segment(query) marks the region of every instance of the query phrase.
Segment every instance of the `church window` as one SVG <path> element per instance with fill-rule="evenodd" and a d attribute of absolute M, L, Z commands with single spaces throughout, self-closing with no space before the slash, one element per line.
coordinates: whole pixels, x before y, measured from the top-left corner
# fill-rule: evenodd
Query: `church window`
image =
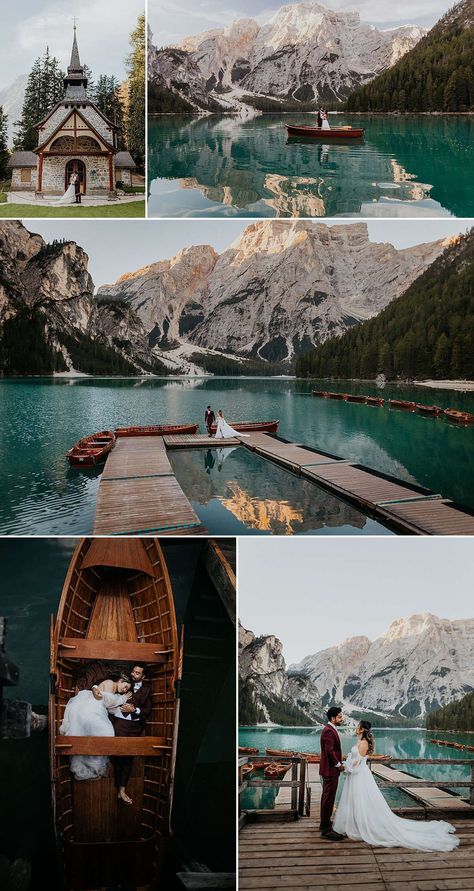
<path fill-rule="evenodd" d="M 21 168 L 20 171 L 20 179 L 22 183 L 31 183 L 31 168 Z"/>

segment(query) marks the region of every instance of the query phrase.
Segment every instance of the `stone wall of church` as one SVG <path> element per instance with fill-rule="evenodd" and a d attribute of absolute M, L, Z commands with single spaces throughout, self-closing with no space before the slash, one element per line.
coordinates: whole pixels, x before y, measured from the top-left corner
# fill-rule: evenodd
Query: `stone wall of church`
<path fill-rule="evenodd" d="M 116 182 L 121 182 L 128 186 L 132 186 L 131 174 L 131 170 L 124 168 L 115 168 L 115 178 Z"/>
<path fill-rule="evenodd" d="M 112 128 L 107 125 L 99 113 L 92 107 L 89 106 L 84 109 L 81 109 L 81 114 L 108 143 L 113 145 L 113 133 Z"/>
<path fill-rule="evenodd" d="M 37 170 L 34 168 L 12 168 L 12 182 L 11 187 L 12 191 L 36 191 L 37 175 Z"/>
<path fill-rule="evenodd" d="M 39 137 L 38 144 L 43 144 L 52 134 L 64 120 L 66 115 L 64 107 L 60 106 L 51 116 L 44 126 L 44 128 L 39 133 Z"/>
<path fill-rule="evenodd" d="M 86 194 L 103 193 L 109 191 L 109 170 L 107 157 L 92 157 L 76 155 L 77 158 L 85 163 L 86 171 Z M 65 190 L 65 172 L 66 164 L 69 158 L 65 157 L 44 158 L 43 173 L 43 191 L 52 194 L 63 194 Z"/>

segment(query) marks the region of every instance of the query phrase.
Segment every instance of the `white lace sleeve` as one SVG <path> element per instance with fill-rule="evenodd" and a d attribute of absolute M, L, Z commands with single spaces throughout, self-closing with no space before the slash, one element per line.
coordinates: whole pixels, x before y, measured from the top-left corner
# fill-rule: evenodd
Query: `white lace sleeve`
<path fill-rule="evenodd" d="M 103 694 L 104 704 L 108 711 L 112 711 L 123 704 L 126 700 L 126 695 L 116 694 L 105 692 Z"/>

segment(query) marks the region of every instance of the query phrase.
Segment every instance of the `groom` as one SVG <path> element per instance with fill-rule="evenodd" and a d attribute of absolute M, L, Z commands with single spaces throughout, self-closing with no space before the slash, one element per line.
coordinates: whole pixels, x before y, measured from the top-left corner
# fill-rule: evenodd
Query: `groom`
<path fill-rule="evenodd" d="M 320 808 L 320 827 L 321 837 L 334 841 L 342 840 L 344 836 L 334 831 L 332 827 L 332 816 L 340 774 L 344 771 L 341 743 L 337 727 L 344 723 L 344 719 L 341 708 L 334 706 L 327 711 L 328 722 L 322 730 L 320 744 L 321 748 L 320 775 L 323 787 Z"/>
<path fill-rule="evenodd" d="M 119 717 L 113 715 L 109 716 L 113 724 L 116 737 L 144 736 L 146 721 L 151 717 L 152 707 L 152 701 L 151 686 L 147 680 L 145 674 L 146 670 L 144 665 L 136 663 L 133 667 L 131 673 L 132 686 L 131 690 L 132 696 L 130 700 L 122 705 L 120 710 L 123 716 Z M 133 758 L 128 756 L 117 756 L 113 759 L 115 783 L 118 791 L 118 798 L 128 804 L 132 804 L 132 800 L 125 791 L 131 774 Z"/>

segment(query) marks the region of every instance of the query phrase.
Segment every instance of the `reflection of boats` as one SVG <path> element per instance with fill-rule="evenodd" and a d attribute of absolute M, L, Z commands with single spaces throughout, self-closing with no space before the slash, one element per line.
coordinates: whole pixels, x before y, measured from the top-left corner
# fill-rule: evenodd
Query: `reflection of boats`
<path fill-rule="evenodd" d="M 88 467 L 93 466 L 101 462 L 109 453 L 115 444 L 116 440 L 114 431 L 102 431 L 83 438 L 76 443 L 66 454 L 69 464 L 74 467 Z"/>
<path fill-rule="evenodd" d="M 229 421 L 229 425 L 239 432 L 259 432 L 276 433 L 279 425 L 279 420 L 273 420 L 271 421 L 241 422 Z M 213 424 L 211 428 L 213 434 L 217 429 L 217 425 Z"/>
<path fill-rule="evenodd" d="M 297 753 L 293 751 L 283 750 L 275 750 L 266 748 L 268 749 L 265 750 L 267 755 L 275 756 L 280 757 L 280 756 L 285 757 L 296 757 Z"/>
<path fill-rule="evenodd" d="M 399 400 L 390 399 L 389 402 L 390 407 L 400 409 L 404 409 L 412 411 L 416 411 L 416 404 L 415 402 Z"/>
<path fill-rule="evenodd" d="M 51 622 L 49 720 L 53 807 L 58 849 L 66 875 L 66 887 L 78 891 L 123 883 L 134 887 L 148 884 L 158 871 L 170 813 L 172 778 L 177 739 L 177 691 L 181 669 L 173 596 L 165 563 L 158 541 L 152 538 L 116 539 L 83 539 L 76 547 L 63 588 L 56 620 Z M 85 660 L 94 660 L 122 667 L 132 661 L 146 663 L 152 694 L 152 713 L 147 726 L 149 735 L 120 737 L 60 736 L 59 731 L 66 704 L 74 693 L 78 669 Z M 69 756 L 85 754 L 103 756 L 134 756 L 129 789 L 134 807 L 125 807 L 118 801 L 112 775 L 93 780 L 76 780 L 70 771 Z"/>
<path fill-rule="evenodd" d="M 322 137 L 325 141 L 328 139 L 334 139 L 361 138 L 364 134 L 364 128 L 339 127 L 328 129 L 313 127 L 308 127 L 293 125 L 285 125 L 289 136 L 301 136 L 321 139 Z"/>
<path fill-rule="evenodd" d="M 373 396 L 366 396 L 365 398 L 365 402 L 367 405 L 380 406 L 384 406 L 385 402 L 384 398 Z"/>
<path fill-rule="evenodd" d="M 139 426 L 134 426 L 119 428 L 115 429 L 115 434 L 118 438 L 122 437 L 160 435 L 185 434 L 195 434 L 199 428 L 197 424 L 163 425 Z"/>
<path fill-rule="evenodd" d="M 456 423 L 466 424 L 470 424 L 474 422 L 474 415 L 467 412 L 460 411 L 448 409 L 444 411 L 444 415 L 450 420 Z"/>
<path fill-rule="evenodd" d="M 416 409 L 418 413 L 426 415 L 435 416 L 440 415 L 443 411 L 443 409 L 437 406 L 433 405 L 416 404 Z"/>
<path fill-rule="evenodd" d="M 259 748 L 253 747 L 245 747 L 239 746 L 238 751 L 239 755 L 255 755 L 259 753 Z"/>
<path fill-rule="evenodd" d="M 265 768 L 264 773 L 265 777 L 269 779 L 283 779 L 283 778 L 290 768 L 292 766 L 289 764 L 283 764 L 276 762 L 269 765 Z"/>

